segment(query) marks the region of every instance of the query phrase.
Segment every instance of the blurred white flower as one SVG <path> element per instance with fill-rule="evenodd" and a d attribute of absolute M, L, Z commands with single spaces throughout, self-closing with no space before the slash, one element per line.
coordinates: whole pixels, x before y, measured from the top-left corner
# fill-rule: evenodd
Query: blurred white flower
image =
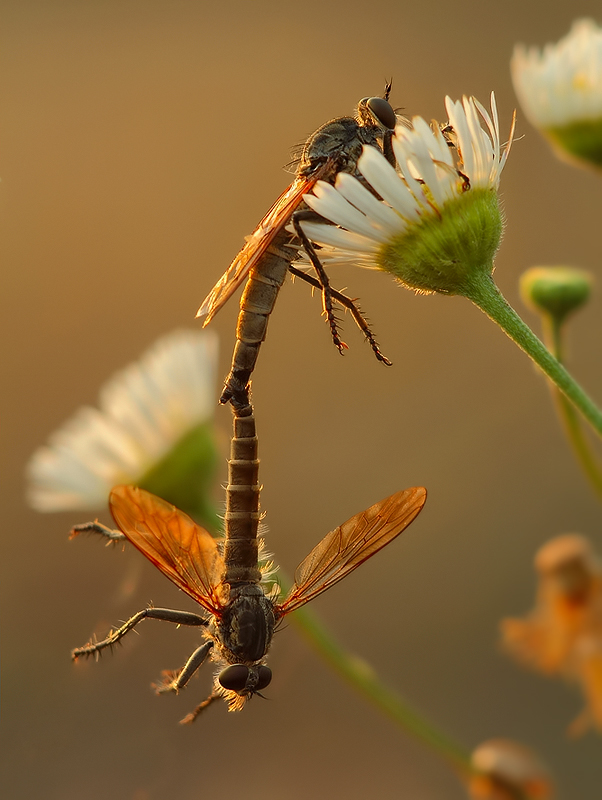
<path fill-rule="evenodd" d="M 493 739 L 480 744 L 472 753 L 471 762 L 474 772 L 469 784 L 470 796 L 474 800 L 515 800 L 519 798 L 545 800 L 552 797 L 552 783 L 548 770 L 533 751 L 514 741 L 503 739 Z"/>
<path fill-rule="evenodd" d="M 161 338 L 137 361 L 116 374 L 100 389 L 99 408 L 82 407 L 48 439 L 48 443 L 33 454 L 27 469 L 29 484 L 27 494 L 30 506 L 42 512 L 105 508 L 109 492 L 115 484 L 134 483 L 150 489 L 169 480 L 158 467 L 179 448 L 188 468 L 200 459 L 210 460 L 212 448 L 205 436 L 194 435 L 209 425 L 215 403 L 215 377 L 217 357 L 217 337 L 209 332 L 176 331 Z"/>
<path fill-rule="evenodd" d="M 422 292 L 441 292 L 447 294 L 463 294 L 475 271 L 491 274 L 503 227 L 497 191 L 512 139 L 504 149 L 501 144 L 495 97 L 491 94 L 491 115 L 474 97 L 455 102 L 446 97 L 449 125 L 442 130 L 435 123 L 430 127 L 424 119 L 415 116 L 410 126 L 398 125 L 392 142 L 399 169 L 395 170 L 375 148 L 366 147 L 358 163 L 359 171 L 373 192 L 348 173 L 338 174 L 335 187 L 319 181 L 312 195 L 304 196 L 308 206 L 336 225 L 302 222 L 302 227 L 310 239 L 321 244 L 319 257 L 324 264 L 345 262 L 388 271 L 409 288 Z"/>
<path fill-rule="evenodd" d="M 541 52 L 537 47 L 516 46 L 511 62 L 511 70 L 514 86 L 522 108 L 529 121 L 546 135 L 561 156 L 574 158 L 601 166 L 602 160 L 602 29 L 592 20 L 582 19 L 574 22 L 570 32 L 556 44 L 547 44 Z"/>
<path fill-rule="evenodd" d="M 541 52 L 537 47 L 527 47 L 521 44 L 516 46 L 511 62 L 511 71 L 516 92 L 526 115 L 534 126 L 544 128 L 564 125 L 570 122 L 587 119 L 599 119 L 602 115 L 602 30 L 593 20 L 583 19 L 574 22 L 570 32 L 556 44 L 547 44 Z"/>

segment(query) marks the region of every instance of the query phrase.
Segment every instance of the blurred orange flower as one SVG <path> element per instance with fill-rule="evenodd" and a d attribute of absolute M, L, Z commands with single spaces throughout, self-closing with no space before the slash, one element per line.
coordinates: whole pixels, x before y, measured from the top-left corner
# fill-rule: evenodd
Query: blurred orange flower
<path fill-rule="evenodd" d="M 474 771 L 469 783 L 469 793 L 472 800 L 516 800 L 524 798 L 526 800 L 549 800 L 552 796 L 552 783 L 547 769 L 531 750 L 511 740 L 497 739 L 485 742 L 475 749 L 471 757 L 471 765 Z"/>
<path fill-rule="evenodd" d="M 580 535 L 572 534 L 553 538 L 539 550 L 535 559 L 535 566 L 539 576 L 539 583 L 535 608 L 524 619 L 504 619 L 501 626 L 504 647 L 520 661 L 539 671 L 550 675 L 559 674 L 580 683 L 587 701 L 587 707 L 571 726 L 569 732 L 574 735 L 581 734 L 592 724 L 602 731 L 602 567 L 588 541 Z"/>

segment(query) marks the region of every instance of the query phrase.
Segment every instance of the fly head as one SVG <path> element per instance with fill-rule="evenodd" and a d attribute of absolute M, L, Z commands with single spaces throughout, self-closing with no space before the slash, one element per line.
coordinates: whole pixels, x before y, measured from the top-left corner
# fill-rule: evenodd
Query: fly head
<path fill-rule="evenodd" d="M 223 689 L 234 692 L 242 697 L 248 697 L 260 691 L 270 684 L 272 677 L 272 672 L 270 668 L 263 664 L 249 666 L 245 664 L 234 664 L 227 667 L 218 674 L 218 682 Z"/>
<path fill-rule="evenodd" d="M 381 97 L 368 97 L 361 100 L 358 105 L 357 112 L 357 116 L 361 126 L 367 128 L 376 126 L 382 133 L 394 130 L 397 122 L 396 116 L 394 110 L 387 100 Z"/>

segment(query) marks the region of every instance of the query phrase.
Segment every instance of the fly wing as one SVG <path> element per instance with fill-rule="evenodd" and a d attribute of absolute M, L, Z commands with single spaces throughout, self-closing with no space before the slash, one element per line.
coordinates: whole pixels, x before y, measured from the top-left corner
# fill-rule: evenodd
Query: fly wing
<path fill-rule="evenodd" d="M 295 582 L 289 594 L 282 604 L 276 607 L 276 614 L 280 617 L 298 608 L 339 581 L 394 539 L 409 525 L 421 510 L 426 500 L 426 490 L 420 486 L 399 492 L 375 504 L 368 509 L 356 515 L 330 533 L 318 544 L 298 567 L 295 576 Z"/>
<path fill-rule="evenodd" d="M 224 562 L 214 538 L 187 515 L 162 499 L 137 487 L 122 485 L 114 488 L 110 495 L 109 504 L 114 520 L 130 542 L 141 552 L 170 580 L 212 614 L 219 616 L 225 600 L 222 582 L 224 571 Z"/>
<path fill-rule="evenodd" d="M 266 251 L 279 231 L 287 224 L 291 216 L 302 201 L 303 195 L 309 192 L 315 184 L 331 167 L 330 160 L 306 177 L 299 177 L 287 188 L 270 209 L 250 236 L 248 236 L 244 246 L 203 302 L 196 315 L 198 317 L 206 317 L 203 323 L 204 328 L 240 285 L 253 267 Z"/>

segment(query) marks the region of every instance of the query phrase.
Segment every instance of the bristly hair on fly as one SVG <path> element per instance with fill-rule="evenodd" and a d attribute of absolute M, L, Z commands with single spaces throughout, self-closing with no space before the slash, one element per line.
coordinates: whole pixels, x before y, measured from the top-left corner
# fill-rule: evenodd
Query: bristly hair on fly
<path fill-rule="evenodd" d="M 264 515 L 262 514 L 258 532 L 259 536 L 258 541 L 258 566 L 261 573 L 261 585 L 267 597 L 274 602 L 278 600 L 281 594 L 281 587 L 277 579 L 278 566 L 273 559 L 273 553 L 266 548 L 264 537 L 267 531 L 267 526 L 263 521 Z"/>

